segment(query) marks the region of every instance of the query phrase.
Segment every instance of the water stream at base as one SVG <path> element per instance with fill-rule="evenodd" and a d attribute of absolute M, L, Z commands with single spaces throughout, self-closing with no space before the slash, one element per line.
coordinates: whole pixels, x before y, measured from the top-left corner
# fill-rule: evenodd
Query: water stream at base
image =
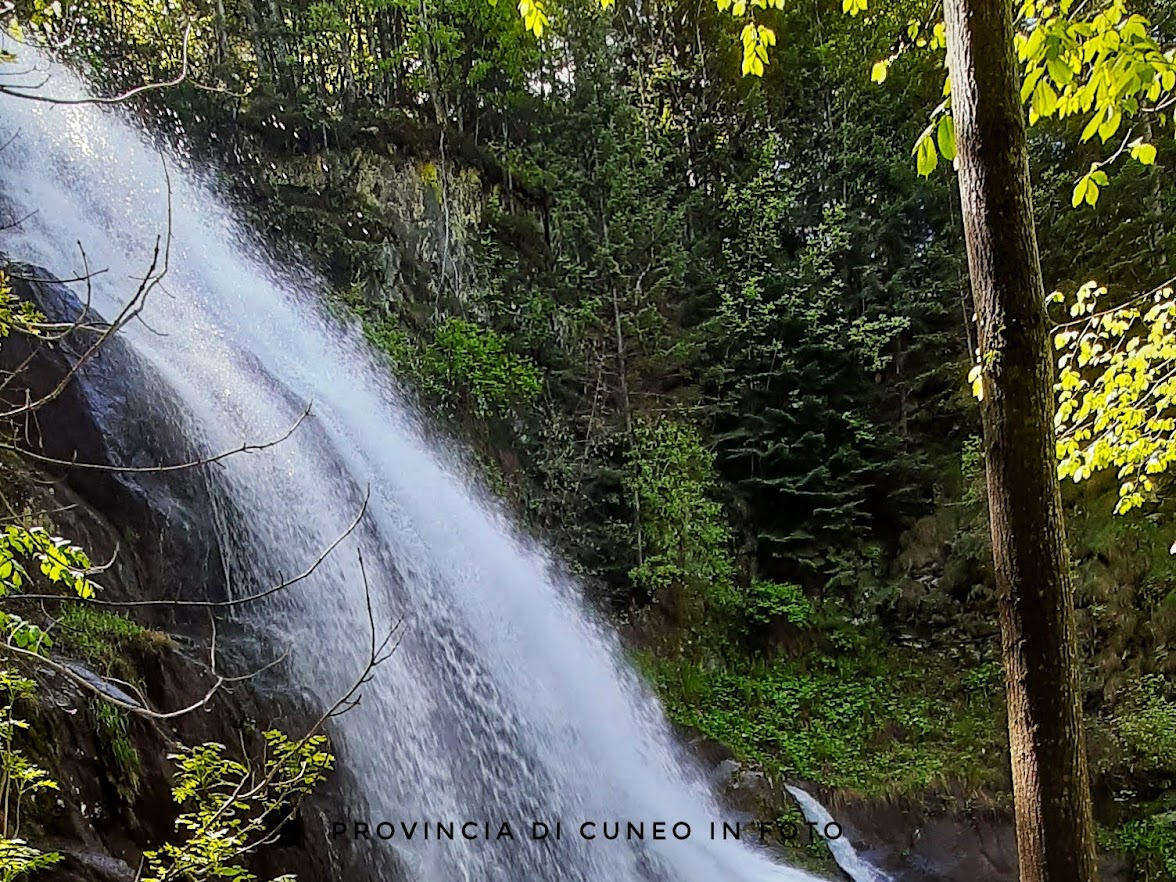
<path fill-rule="evenodd" d="M 844 873 L 854 882 L 896 882 L 893 878 L 872 866 L 861 857 L 846 837 L 840 836 L 835 838 L 824 837 L 835 860 Z M 785 787 L 799 805 L 807 821 L 814 825 L 819 835 L 824 831 L 839 828 L 831 814 L 821 803 L 801 788 L 792 785 Z"/>

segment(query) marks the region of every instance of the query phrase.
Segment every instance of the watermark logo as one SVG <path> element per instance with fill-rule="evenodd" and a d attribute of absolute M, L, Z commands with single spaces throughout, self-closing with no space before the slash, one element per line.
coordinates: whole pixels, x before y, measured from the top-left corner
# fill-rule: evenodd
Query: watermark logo
<path fill-rule="evenodd" d="M 834 821 L 822 825 L 814 822 L 798 823 L 782 819 L 774 821 L 712 821 L 703 823 L 667 820 L 642 821 L 626 820 L 606 820 L 567 821 L 561 820 L 498 821 L 483 820 L 449 821 L 349 819 L 331 821 L 329 840 L 361 842 L 480 842 L 523 841 L 546 842 L 576 839 L 593 843 L 606 843 L 618 841 L 685 841 L 694 838 L 717 840 L 798 843 L 810 843 L 820 839 L 835 841 L 843 837 L 843 827 Z"/>

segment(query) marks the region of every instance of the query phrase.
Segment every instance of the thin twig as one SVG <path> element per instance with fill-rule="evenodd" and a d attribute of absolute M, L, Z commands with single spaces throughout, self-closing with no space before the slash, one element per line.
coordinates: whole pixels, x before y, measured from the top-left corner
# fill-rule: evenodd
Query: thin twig
<path fill-rule="evenodd" d="M 301 573 L 260 592 L 240 598 L 220 601 L 150 599 L 130 601 L 110 601 L 99 598 L 83 598 L 75 594 L 21 594 L 14 597 L 25 600 L 68 602 L 112 608 L 167 607 L 198 608 L 229 608 L 255 602 L 287 589 L 311 576 L 334 550 L 357 528 L 365 513 L 370 497 L 369 487 L 357 514 L 348 527 L 318 555 L 316 559 Z"/>
<path fill-rule="evenodd" d="M 34 87 L 16 87 L 0 85 L 0 94 L 55 105 L 75 106 L 92 104 L 103 105 L 118 104 L 144 92 L 177 86 L 187 79 L 189 68 L 189 57 L 188 50 L 192 24 L 189 22 L 185 28 L 182 47 L 181 70 L 175 78 L 167 81 L 142 84 L 115 96 L 107 97 L 94 97 L 70 99 L 41 95 L 23 89 L 40 89 L 48 82 L 49 77 Z"/>
<path fill-rule="evenodd" d="M 213 464 L 235 455 L 266 450 L 280 444 L 289 438 L 309 415 L 311 411 L 311 403 L 306 408 L 295 423 L 281 436 L 271 441 L 262 443 L 244 443 L 240 446 L 208 457 L 177 463 L 153 466 L 132 467 L 64 460 L 46 456 L 7 442 L 0 442 L 0 450 L 8 450 L 43 464 L 75 469 L 125 474 L 164 473 L 180 471 Z"/>

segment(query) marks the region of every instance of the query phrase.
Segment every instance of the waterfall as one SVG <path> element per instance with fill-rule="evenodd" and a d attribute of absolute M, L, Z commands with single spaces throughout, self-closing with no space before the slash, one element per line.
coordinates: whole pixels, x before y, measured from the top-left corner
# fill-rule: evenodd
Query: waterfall
<path fill-rule="evenodd" d="M 151 393 L 175 403 L 193 445 L 210 453 L 279 438 L 311 403 L 312 413 L 287 440 L 264 451 L 230 457 L 207 471 L 209 506 L 225 535 L 224 562 L 235 591 L 249 593 L 302 570 L 352 522 L 367 491 L 371 497 L 360 527 L 307 579 L 243 614 L 264 637 L 267 659 L 291 652 L 282 669 L 290 687 L 324 706 L 345 689 L 364 662 L 368 629 L 357 550 L 362 549 L 377 622 L 405 619 L 403 643 L 365 688 L 361 706 L 333 721 L 330 731 L 342 763 L 362 786 L 364 806 L 338 806 L 339 820 L 511 823 L 516 839 L 501 841 L 396 840 L 363 844 L 370 879 L 396 879 L 401 872 L 414 882 L 636 882 L 802 882 L 815 877 L 777 864 L 745 843 L 711 840 L 708 825 L 723 816 L 702 779 L 681 756 L 657 703 L 624 660 L 614 634 L 583 605 L 578 587 L 463 474 L 457 458 L 421 431 L 401 393 L 356 332 L 321 309 L 317 280 L 299 267 L 276 267 L 212 186 L 180 153 L 164 156 L 120 111 L 89 105 L 61 106 L 3 97 L 0 105 L 0 163 L 7 221 L 24 218 L 0 237 L 0 248 L 66 279 L 82 275 L 81 242 L 91 268 L 108 270 L 93 280 L 93 303 L 108 317 L 118 312 L 147 270 L 157 236 L 171 235 L 168 273 L 123 335 L 150 372 Z M 40 94 L 84 96 L 83 83 L 25 45 L 10 45 L 19 58 L 4 82 L 35 84 L 50 75 Z M 691 823 L 687 839 L 590 841 L 577 834 L 582 821 Z M 563 823 L 562 840 L 531 841 L 531 820 Z"/>
<path fill-rule="evenodd" d="M 835 860 L 844 873 L 854 882 L 893 882 L 892 878 L 869 864 L 858 854 L 853 846 L 843 835 L 835 839 L 825 839 Z M 830 825 L 836 825 L 835 820 L 823 805 L 803 789 L 792 785 L 785 787 L 799 805 L 807 821 L 813 824 L 818 833 L 830 829 Z"/>

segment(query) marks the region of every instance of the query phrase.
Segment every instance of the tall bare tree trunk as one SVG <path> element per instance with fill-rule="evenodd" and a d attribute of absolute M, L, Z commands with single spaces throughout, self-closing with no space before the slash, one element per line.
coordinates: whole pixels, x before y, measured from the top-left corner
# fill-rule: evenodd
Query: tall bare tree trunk
<path fill-rule="evenodd" d="M 339 35 L 340 47 L 339 68 L 340 66 L 339 85 L 343 112 L 349 112 L 353 108 L 356 98 L 355 73 L 353 64 L 352 40 L 354 35 L 357 45 L 356 56 L 362 59 L 362 30 L 359 14 L 353 15 L 349 10 L 346 15 L 347 25 Z"/>
<path fill-rule="evenodd" d="M 957 136 L 959 187 L 983 368 L 983 417 L 989 505 L 1005 672 L 1021 882 L 1095 882 L 1097 873 L 1090 791 L 1082 721 L 1079 666 L 1070 565 L 1054 451 L 1052 358 L 1044 306 L 1044 289 L 1033 222 L 1025 125 L 1018 93 L 1019 76 L 1013 53 L 1012 4 L 1005 0 L 945 0 L 952 105 Z"/>
<path fill-rule="evenodd" d="M 249 29 L 251 42 L 258 71 L 258 76 L 263 80 L 274 83 L 274 73 L 271 53 L 268 41 L 262 34 L 262 19 L 253 0 L 243 0 L 242 6 Z"/>
<path fill-rule="evenodd" d="M 274 47 L 274 72 L 278 81 L 274 84 L 290 99 L 298 96 L 298 80 L 295 69 L 295 60 L 291 53 L 286 20 L 277 0 L 268 0 L 269 22 L 269 30 Z"/>
<path fill-rule="evenodd" d="M 223 0 L 215 0 L 214 9 L 214 26 L 217 52 L 216 57 L 217 62 L 222 64 L 228 59 L 228 42 L 225 10 Z"/>

